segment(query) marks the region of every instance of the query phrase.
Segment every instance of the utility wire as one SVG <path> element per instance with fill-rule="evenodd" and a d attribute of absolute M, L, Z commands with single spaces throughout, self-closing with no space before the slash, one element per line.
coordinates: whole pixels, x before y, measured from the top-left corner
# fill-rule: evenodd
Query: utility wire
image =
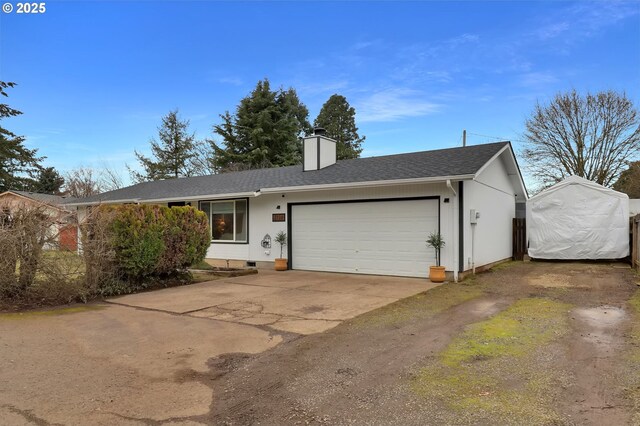
<path fill-rule="evenodd" d="M 480 134 L 475 133 L 467 132 L 468 135 L 472 135 L 486 138 L 498 140 L 503 141 L 509 141 L 526 143 L 528 142 L 523 140 L 517 139 L 506 138 L 502 137 L 492 136 Z"/>

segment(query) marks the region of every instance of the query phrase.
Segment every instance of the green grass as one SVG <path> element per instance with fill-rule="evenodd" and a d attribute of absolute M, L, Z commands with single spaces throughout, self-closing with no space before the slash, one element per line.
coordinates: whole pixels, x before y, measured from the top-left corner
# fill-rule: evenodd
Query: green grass
<path fill-rule="evenodd" d="M 48 310 L 31 311 L 11 313 L 0 313 L 0 320 L 12 320 L 29 319 L 33 318 L 55 316 L 71 314 L 83 312 L 100 310 L 105 308 L 105 306 L 97 305 L 86 305 L 82 306 L 77 306 L 60 308 Z"/>
<path fill-rule="evenodd" d="M 498 264 L 491 267 L 489 271 L 494 272 L 510 268 L 511 267 L 522 263 L 521 261 L 517 261 L 509 260 Z"/>
<path fill-rule="evenodd" d="M 564 323 L 557 320 L 569 310 L 570 306 L 565 304 L 542 298 L 521 299 L 501 313 L 490 319 L 470 326 L 464 334 L 453 342 L 441 355 L 442 361 L 445 365 L 453 366 L 478 359 L 485 359 L 500 356 L 519 356 L 525 354 L 539 346 L 547 343 L 562 334 L 564 330 Z"/>
<path fill-rule="evenodd" d="M 192 279 L 192 283 L 197 283 L 202 282 L 213 281 L 222 278 L 221 276 L 214 275 L 210 273 L 205 273 L 193 272 L 191 273 Z"/>
<path fill-rule="evenodd" d="M 635 314 L 640 315 L 640 289 L 638 290 L 637 290 L 629 301 L 630 306 L 635 310 Z"/>
<path fill-rule="evenodd" d="M 423 293 L 403 299 L 378 309 L 355 318 L 351 323 L 354 327 L 371 326 L 380 326 L 397 325 L 401 323 L 415 319 L 422 319 L 431 317 L 452 307 L 483 295 L 484 293 L 481 288 L 459 283 L 447 283 Z"/>
<path fill-rule="evenodd" d="M 627 302 L 631 308 L 631 314 L 634 318 L 633 325 L 629 334 L 630 344 L 630 350 L 623 362 L 620 366 L 622 370 L 623 384 L 625 387 L 624 394 L 633 408 L 633 416 L 631 420 L 631 424 L 640 425 L 640 330 L 640 288 L 633 295 Z"/>
<path fill-rule="evenodd" d="M 68 251 L 49 250 L 42 253 L 41 268 L 57 271 L 57 275 L 65 275 L 70 278 L 80 278 L 85 272 L 85 266 L 84 259 L 76 253 Z M 43 274 L 39 273 L 35 278 L 43 278 Z"/>
<path fill-rule="evenodd" d="M 193 265 L 190 267 L 191 269 L 204 270 L 215 270 L 216 268 L 205 261 L 202 261 L 198 263 Z"/>
<path fill-rule="evenodd" d="M 554 370 L 553 364 L 542 367 L 532 359 L 541 355 L 550 343 L 568 332 L 567 312 L 572 306 L 543 298 L 529 298 L 518 301 L 502 312 L 489 319 L 471 325 L 442 351 L 437 358 L 419 371 L 410 384 L 413 392 L 435 404 L 443 404 L 456 422 L 473 423 L 497 422 L 508 424 L 551 424 L 563 421 L 554 409 L 553 396 L 559 381 L 563 380 L 563 374 Z"/>

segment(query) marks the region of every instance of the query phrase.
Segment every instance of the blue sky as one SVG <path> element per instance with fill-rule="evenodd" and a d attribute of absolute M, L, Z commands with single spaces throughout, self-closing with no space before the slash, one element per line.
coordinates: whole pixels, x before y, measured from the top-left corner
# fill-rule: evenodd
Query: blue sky
<path fill-rule="evenodd" d="M 494 141 L 493 137 L 511 139 L 518 150 L 524 122 L 537 100 L 544 102 L 558 92 L 574 88 L 580 91 L 621 90 L 640 107 L 640 2 L 591 1 L 575 2 L 317 2 L 109 1 L 48 1 L 43 15 L 0 14 L 0 79 L 20 84 L 10 92 L 9 104 L 25 114 L 3 122 L 3 126 L 27 137 L 28 145 L 47 157 L 45 163 L 64 171 L 81 166 L 100 168 L 105 165 L 125 172 L 125 163 L 135 165 L 133 150 L 148 152 L 148 140 L 155 135 L 161 116 L 177 107 L 200 138 L 211 137 L 211 126 L 220 121 L 218 115 L 233 108 L 263 78 L 268 77 L 274 86 L 294 87 L 309 109 L 311 121 L 331 94 L 343 94 L 356 109 L 360 133 L 366 135 L 363 156 L 378 155 L 459 146 L 463 128 L 468 130 L 470 144 Z"/>

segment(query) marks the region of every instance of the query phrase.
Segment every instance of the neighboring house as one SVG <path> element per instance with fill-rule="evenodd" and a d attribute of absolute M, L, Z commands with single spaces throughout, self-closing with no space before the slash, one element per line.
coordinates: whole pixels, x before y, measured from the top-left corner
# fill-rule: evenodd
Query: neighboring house
<path fill-rule="evenodd" d="M 41 208 L 55 221 L 55 225 L 51 228 L 51 233 L 57 237 L 60 248 L 73 251 L 77 250 L 78 235 L 75 214 L 63 205 L 65 198 L 61 196 L 31 192 L 12 190 L 0 193 L 0 210 L 6 210 L 10 213 L 13 209 L 26 207 Z"/>
<path fill-rule="evenodd" d="M 533 258 L 570 260 L 575 259 L 620 259 L 629 255 L 629 199 L 627 195 L 605 187 L 578 176 L 571 176 L 527 200 L 527 234 L 529 242 L 528 255 Z"/>
<path fill-rule="evenodd" d="M 269 266 L 281 252 L 272 240 L 280 230 L 288 233 L 288 245 L 284 252 L 292 269 L 422 277 L 428 276 L 428 266 L 435 264 L 434 251 L 424 243 L 430 233 L 440 231 L 446 243 L 442 253 L 442 265 L 457 278 L 459 273 L 512 257 L 512 220 L 515 216 L 516 202 L 526 202 L 527 194 L 510 142 L 506 142 L 385 156 L 336 161 L 336 148 L 333 140 L 317 134 L 304 139 L 304 160 L 302 165 L 142 183 L 67 204 L 78 208 L 80 218 L 87 206 L 103 203 L 151 203 L 171 206 L 189 204 L 197 207 L 208 215 L 212 232 L 208 258 L 223 265 L 228 259 L 234 265 Z"/>

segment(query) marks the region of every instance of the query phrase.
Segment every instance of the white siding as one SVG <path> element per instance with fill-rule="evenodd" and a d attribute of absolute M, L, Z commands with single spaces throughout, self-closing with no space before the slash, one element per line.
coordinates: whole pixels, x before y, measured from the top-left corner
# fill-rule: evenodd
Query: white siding
<path fill-rule="evenodd" d="M 446 243 L 442 253 L 442 265 L 447 267 L 447 270 L 454 270 L 454 251 L 457 247 L 457 242 L 453 240 L 454 230 L 454 206 L 455 202 L 452 192 L 443 184 L 421 184 L 419 185 L 387 186 L 370 188 L 338 190 L 312 191 L 282 194 L 264 194 L 256 198 L 249 198 L 249 243 L 245 245 L 226 245 L 214 242 L 209 252 L 211 258 L 259 261 L 272 261 L 279 256 L 279 246 L 273 242 L 271 250 L 265 250 L 260 244 L 265 234 L 269 234 L 273 240 L 278 231 L 287 232 L 287 222 L 272 222 L 272 213 L 287 213 L 287 203 L 314 202 L 323 201 L 352 200 L 440 196 L 441 221 L 440 225 L 442 234 Z M 423 247 L 425 257 L 431 257 L 430 250 L 425 243 Z M 443 203 L 444 198 L 450 198 L 450 203 Z M 245 247 L 247 251 L 243 252 L 239 246 Z M 429 235 L 423 235 L 425 241 Z"/>
<path fill-rule="evenodd" d="M 481 214 L 476 224 L 474 237 L 475 241 L 474 260 L 476 267 L 492 263 L 512 256 L 512 220 L 515 216 L 515 197 L 513 187 L 501 158 L 494 161 L 477 177 L 476 181 L 464 181 L 464 210 L 463 214 L 465 247 L 462 269 L 469 270 L 472 266 L 472 226 L 470 222 L 470 210 L 474 209 Z"/>

